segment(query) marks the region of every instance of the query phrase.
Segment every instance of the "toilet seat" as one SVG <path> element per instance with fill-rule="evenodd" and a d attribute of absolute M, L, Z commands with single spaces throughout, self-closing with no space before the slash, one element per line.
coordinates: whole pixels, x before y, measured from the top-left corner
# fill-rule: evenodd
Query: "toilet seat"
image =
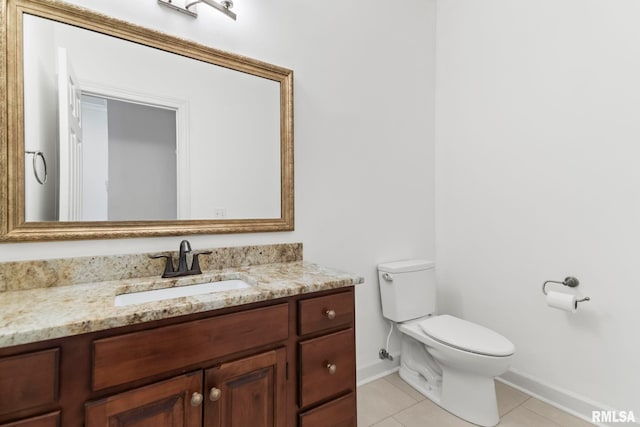
<path fill-rule="evenodd" d="M 438 315 L 426 319 L 419 322 L 420 329 L 429 337 L 445 345 L 465 351 L 488 356 L 500 357 L 511 356 L 515 351 L 514 345 L 506 338 L 494 331 L 485 327 L 455 317 L 450 315 Z"/>

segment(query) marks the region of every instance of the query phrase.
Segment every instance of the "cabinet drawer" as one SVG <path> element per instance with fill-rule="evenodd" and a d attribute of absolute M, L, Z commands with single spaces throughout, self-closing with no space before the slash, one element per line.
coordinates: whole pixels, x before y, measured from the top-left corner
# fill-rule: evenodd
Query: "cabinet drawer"
<path fill-rule="evenodd" d="M 0 358 L 0 414 L 14 412 L 43 405 L 58 402 L 59 350 L 58 348 L 3 358 Z"/>
<path fill-rule="evenodd" d="M 4 424 L 0 425 L 0 427 L 60 427 L 60 413 L 58 410 L 57 412 L 51 413 L 14 422 L 8 424 Z"/>
<path fill-rule="evenodd" d="M 308 334 L 333 328 L 352 325 L 354 320 L 354 302 L 353 291 L 328 296 L 312 298 L 299 301 L 298 306 L 298 331 L 300 335 Z"/>
<path fill-rule="evenodd" d="M 354 391 L 355 383 L 355 353 L 354 330 L 350 329 L 305 341 L 299 344 L 300 348 L 300 407 L 305 407 L 343 392 Z"/>
<path fill-rule="evenodd" d="M 285 340 L 288 336 L 288 304 L 279 305 L 226 315 L 117 336 L 94 341 L 93 376 L 92 389 L 98 390 L 189 366 L 260 346 Z"/>
<path fill-rule="evenodd" d="M 329 425 L 333 427 L 356 427 L 357 423 L 357 410 L 355 392 L 348 395 L 332 401 L 304 413 L 299 416 L 299 423 L 300 427 L 325 427 Z"/>

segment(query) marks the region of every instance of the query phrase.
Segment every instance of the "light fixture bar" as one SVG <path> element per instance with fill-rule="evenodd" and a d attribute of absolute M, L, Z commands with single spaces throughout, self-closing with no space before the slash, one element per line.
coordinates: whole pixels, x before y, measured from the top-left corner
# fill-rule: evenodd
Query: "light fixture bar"
<path fill-rule="evenodd" d="M 174 10 L 192 17 L 197 19 L 197 13 L 186 8 L 181 7 L 174 4 L 173 4 L 172 0 L 157 0 L 159 4 L 166 6 Z"/>
<path fill-rule="evenodd" d="M 213 0 L 184 0 L 185 6 L 181 7 L 174 3 L 175 0 L 157 0 L 159 4 L 161 4 L 181 13 L 186 14 L 195 18 L 198 16 L 196 12 L 189 10 L 189 8 L 199 3 L 204 3 L 214 8 L 235 21 L 238 16 L 230 10 L 233 6 L 233 1 L 229 0 L 223 0 L 220 2 Z"/>
<path fill-rule="evenodd" d="M 234 20 L 236 20 L 236 14 L 229 9 L 233 6 L 233 2 L 229 0 L 224 0 L 220 3 L 214 0 L 198 0 L 186 5 L 186 9 L 187 8 L 194 4 L 202 2 L 216 9 L 229 17 Z"/>

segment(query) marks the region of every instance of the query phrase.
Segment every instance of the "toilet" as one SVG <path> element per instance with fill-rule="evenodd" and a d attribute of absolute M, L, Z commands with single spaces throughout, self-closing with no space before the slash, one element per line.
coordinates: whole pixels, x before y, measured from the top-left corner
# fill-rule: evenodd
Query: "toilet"
<path fill-rule="evenodd" d="M 436 315 L 435 263 L 425 260 L 406 260 L 378 265 L 378 277 L 384 317 L 396 323 L 401 334 L 401 363 L 399 374 L 402 379 L 435 403 L 464 420 L 482 426 L 495 426 L 499 421 L 494 381 L 494 377 L 503 373 L 509 368 L 516 347 L 509 340 L 491 329 L 446 314 Z"/>

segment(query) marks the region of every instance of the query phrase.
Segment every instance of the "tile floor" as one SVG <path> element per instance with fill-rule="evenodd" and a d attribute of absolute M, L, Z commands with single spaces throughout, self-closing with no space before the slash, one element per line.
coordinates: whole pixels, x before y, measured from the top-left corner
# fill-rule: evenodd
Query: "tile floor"
<path fill-rule="evenodd" d="M 395 373 L 359 387 L 357 393 L 358 427 L 454 427 L 475 426 L 452 415 L 427 399 L 401 380 L 399 374 Z M 496 389 L 500 419 L 499 427 L 585 427 L 593 425 L 517 390 L 496 381 Z"/>

